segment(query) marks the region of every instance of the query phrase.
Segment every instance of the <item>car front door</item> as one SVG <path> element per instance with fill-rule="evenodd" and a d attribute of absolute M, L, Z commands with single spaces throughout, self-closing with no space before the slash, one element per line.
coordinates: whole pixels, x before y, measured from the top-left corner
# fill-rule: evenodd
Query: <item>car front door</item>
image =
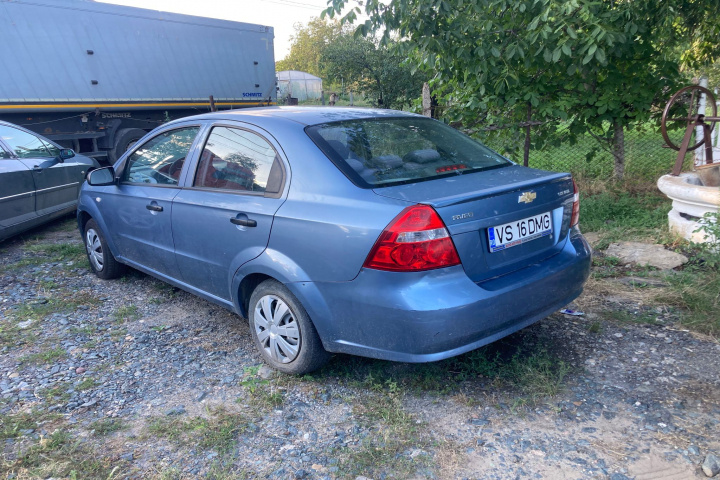
<path fill-rule="evenodd" d="M 108 232 L 112 236 L 118 250 L 118 255 L 136 266 L 170 277 L 179 279 L 180 275 L 175 261 L 173 237 L 171 225 L 172 201 L 180 191 L 179 180 L 184 167 L 186 157 L 193 151 L 193 145 L 201 126 L 196 124 L 175 126 L 159 133 L 136 148 L 125 160 L 118 170 L 120 177 L 117 187 L 108 190 L 98 203 L 107 226 Z"/>
<path fill-rule="evenodd" d="M 14 158 L 7 148 L 6 150 L 0 141 L 0 239 L 11 235 L 20 229 L 20 225 L 37 218 L 35 211 L 34 183 L 31 170 L 25 164 Z"/>
<path fill-rule="evenodd" d="M 3 140 L 13 151 L 18 160 L 29 169 L 33 178 L 36 191 L 34 208 L 38 216 L 43 216 L 73 206 L 77 201 L 79 188 L 83 180 L 84 172 L 87 166 L 72 159 L 61 162 L 59 158 L 59 149 L 46 140 L 26 131 L 6 125 L 0 125 L 0 136 Z"/>
<path fill-rule="evenodd" d="M 187 185 L 173 200 L 172 219 L 177 262 L 185 282 L 218 298 L 229 300 L 232 277 L 239 266 L 261 254 L 267 246 L 274 215 L 284 200 L 283 191 L 286 168 L 279 149 L 270 136 L 249 126 L 241 126 L 234 124 L 214 124 L 208 134 L 195 168 L 188 172 Z"/>

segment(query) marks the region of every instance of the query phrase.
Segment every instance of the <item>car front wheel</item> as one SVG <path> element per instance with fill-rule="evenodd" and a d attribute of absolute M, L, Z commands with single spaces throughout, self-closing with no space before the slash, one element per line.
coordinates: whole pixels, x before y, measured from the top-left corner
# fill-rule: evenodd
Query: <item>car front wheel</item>
<path fill-rule="evenodd" d="M 107 245 L 106 241 L 95 220 L 89 220 L 85 226 L 84 239 L 87 254 L 91 269 L 100 279 L 111 279 L 119 277 L 124 271 L 124 265 L 120 263 L 115 259 Z"/>
<path fill-rule="evenodd" d="M 285 286 L 274 280 L 266 280 L 257 287 L 251 295 L 249 307 L 250 326 L 255 343 L 266 363 L 280 372 L 292 374 L 304 374 L 315 370 L 323 365 L 330 358 L 330 354 L 325 351 L 316 330 L 307 313 L 300 303 Z"/>

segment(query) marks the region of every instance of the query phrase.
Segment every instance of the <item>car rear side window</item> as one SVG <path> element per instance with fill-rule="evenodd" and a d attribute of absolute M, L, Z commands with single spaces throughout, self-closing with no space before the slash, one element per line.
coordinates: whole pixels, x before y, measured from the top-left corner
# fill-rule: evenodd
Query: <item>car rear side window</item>
<path fill-rule="evenodd" d="M 0 136 L 5 142 L 15 153 L 18 158 L 27 158 L 50 157 L 57 155 L 59 151 L 54 155 L 47 148 L 48 145 L 36 136 L 18 129 L 10 127 L 4 125 L 0 125 Z"/>
<path fill-rule="evenodd" d="M 140 183 L 173 186 L 178 184 L 180 174 L 186 157 L 200 128 L 193 126 L 164 132 L 149 140 L 130 155 L 122 175 L 122 183 Z"/>
<path fill-rule="evenodd" d="M 279 187 L 277 180 L 279 171 L 281 179 L 280 161 L 274 148 L 261 136 L 243 129 L 218 126 L 212 129 L 202 153 L 195 176 L 193 186 L 198 187 L 247 192 L 279 192 Z"/>
<path fill-rule="evenodd" d="M 412 117 L 394 117 L 390 118 L 373 118 L 335 122 L 307 127 L 306 132 L 327 156 L 357 185 L 366 188 L 381 187 L 415 182 L 511 165 L 509 161 L 471 138 L 440 122 L 426 118 Z"/>

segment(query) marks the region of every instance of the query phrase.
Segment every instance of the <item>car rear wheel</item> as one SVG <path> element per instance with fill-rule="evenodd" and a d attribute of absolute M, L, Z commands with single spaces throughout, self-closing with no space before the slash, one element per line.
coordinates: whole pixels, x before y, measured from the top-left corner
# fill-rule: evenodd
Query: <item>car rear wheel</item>
<path fill-rule="evenodd" d="M 316 330 L 307 313 L 300 303 L 285 286 L 274 280 L 266 280 L 253 291 L 249 304 L 249 318 L 251 330 L 255 343 L 266 363 L 280 372 L 292 374 L 304 374 L 315 370 L 325 364 L 330 357 L 329 353 L 325 351 Z"/>
<path fill-rule="evenodd" d="M 88 258 L 91 268 L 98 277 L 104 279 L 111 279 L 119 277 L 124 272 L 125 266 L 117 261 L 112 254 L 97 224 L 94 220 L 89 220 L 85 227 L 84 239 Z"/>

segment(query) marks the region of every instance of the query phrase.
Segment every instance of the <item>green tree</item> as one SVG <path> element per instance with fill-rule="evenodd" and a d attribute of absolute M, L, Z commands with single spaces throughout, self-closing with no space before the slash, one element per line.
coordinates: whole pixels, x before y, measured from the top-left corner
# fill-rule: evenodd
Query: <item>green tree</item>
<path fill-rule="evenodd" d="M 347 25 L 343 26 L 338 20 L 330 21 L 319 18 L 313 18 L 305 25 L 298 23 L 294 24 L 295 34 L 291 38 L 292 42 L 290 51 L 286 58 L 276 62 L 276 71 L 295 70 L 307 72 L 319 77 L 324 77 L 320 67 L 320 59 L 327 46 L 343 35 L 349 34 L 351 27 Z"/>
<path fill-rule="evenodd" d="M 504 123 L 524 122 L 524 126 L 534 128 L 533 140 L 537 149 L 554 136 L 552 124 L 561 121 L 568 122 L 570 142 L 577 135 L 589 132 L 614 154 L 616 178 L 621 178 L 624 170 L 624 133 L 627 128 L 646 122 L 679 83 L 681 62 L 703 62 L 718 55 L 717 28 L 704 25 L 718 13 L 718 0 L 539 0 L 481 0 L 470 2 L 463 0 L 365 0 L 364 10 L 369 19 L 358 26 L 357 31 L 365 35 L 380 32 L 383 43 L 391 42 L 391 33 L 398 36 L 407 52 L 415 56 L 419 66 L 434 75 L 433 86 L 448 106 L 445 117 L 471 130 L 489 124 L 501 129 Z M 344 10 L 348 0 L 335 0 L 326 12 L 332 16 Z M 346 23 L 356 20 L 361 7 L 355 7 L 342 18 Z M 677 55 L 678 46 L 693 46 L 681 56 Z M 526 152 L 529 147 L 529 128 L 526 132 Z"/>
<path fill-rule="evenodd" d="M 384 108 L 403 108 L 420 96 L 425 76 L 418 72 L 414 73 L 392 41 L 380 46 L 370 40 L 347 34 L 338 38 L 327 46 L 321 58 L 322 69 L 332 78 L 342 78 L 348 87 L 361 93 L 377 106 Z"/>

